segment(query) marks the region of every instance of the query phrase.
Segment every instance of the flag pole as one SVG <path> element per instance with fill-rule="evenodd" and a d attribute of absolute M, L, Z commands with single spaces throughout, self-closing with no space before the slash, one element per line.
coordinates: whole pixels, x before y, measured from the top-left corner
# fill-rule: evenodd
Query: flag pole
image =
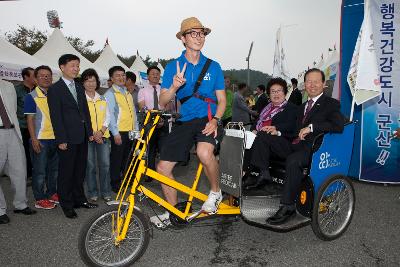
<path fill-rule="evenodd" d="M 350 120 L 352 123 L 354 114 L 355 100 L 355 96 L 354 96 L 356 93 L 355 91 L 354 94 L 352 100 L 351 109 L 350 116 Z"/>

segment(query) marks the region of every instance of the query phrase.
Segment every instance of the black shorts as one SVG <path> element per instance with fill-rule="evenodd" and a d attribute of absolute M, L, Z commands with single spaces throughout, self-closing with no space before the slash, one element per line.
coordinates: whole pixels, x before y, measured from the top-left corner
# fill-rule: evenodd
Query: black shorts
<path fill-rule="evenodd" d="M 173 162 L 184 162 L 189 158 L 189 154 L 190 150 L 195 143 L 202 142 L 206 142 L 211 144 L 215 146 L 222 141 L 223 133 L 223 127 L 219 126 L 217 131 L 218 135 L 215 139 L 213 135 L 205 136 L 202 132 L 208 122 L 208 118 L 206 116 L 205 118 L 195 119 L 185 122 L 179 122 L 173 126 L 171 133 L 167 136 L 163 145 L 161 149 L 160 156 L 160 160 L 168 161 Z"/>

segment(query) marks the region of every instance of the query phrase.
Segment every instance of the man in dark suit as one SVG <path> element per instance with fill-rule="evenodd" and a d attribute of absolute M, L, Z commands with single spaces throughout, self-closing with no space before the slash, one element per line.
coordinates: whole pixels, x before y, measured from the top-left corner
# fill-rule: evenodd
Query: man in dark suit
<path fill-rule="evenodd" d="M 257 99 L 255 104 L 253 108 L 258 114 L 261 114 L 261 112 L 267 105 L 269 101 L 267 96 L 265 93 L 266 88 L 265 87 L 263 84 L 261 84 L 257 86 L 256 91 L 256 95 Z"/>
<path fill-rule="evenodd" d="M 76 55 L 70 54 L 64 54 L 59 59 L 59 66 L 62 72 L 62 78 L 54 84 L 48 88 L 48 102 L 51 120 L 58 148 L 59 158 L 58 178 L 57 180 L 59 200 L 64 213 L 67 218 L 76 218 L 77 215 L 73 208 L 95 208 L 97 205 L 89 203 L 84 195 L 83 182 L 85 177 L 88 147 L 88 140 L 93 141 L 93 135 L 90 117 L 84 90 L 79 83 L 75 83 L 74 79 L 78 76 L 80 69 L 80 59 Z"/>
<path fill-rule="evenodd" d="M 296 105 L 300 106 L 302 103 L 302 95 L 300 91 L 297 86 L 298 86 L 298 82 L 297 79 L 293 78 L 292 77 L 291 81 L 293 89 L 288 101 Z"/>
<path fill-rule="evenodd" d="M 286 138 L 275 139 L 269 144 L 272 150 L 276 151 L 279 157 L 286 160 L 286 179 L 281 199 L 281 206 L 274 216 L 267 219 L 267 223 L 272 224 L 281 224 L 285 222 L 294 215 L 296 214 L 295 201 L 298 192 L 303 178 L 303 168 L 308 166 L 311 153 L 312 144 L 315 137 L 321 133 L 330 132 L 342 132 L 344 127 L 344 118 L 340 111 L 340 103 L 334 99 L 324 95 L 323 91 L 325 83 L 325 75 L 321 70 L 313 68 L 307 71 L 305 75 L 305 88 L 308 94 L 308 101 L 302 105 L 297 118 L 297 130 L 298 134 L 291 142 Z"/>

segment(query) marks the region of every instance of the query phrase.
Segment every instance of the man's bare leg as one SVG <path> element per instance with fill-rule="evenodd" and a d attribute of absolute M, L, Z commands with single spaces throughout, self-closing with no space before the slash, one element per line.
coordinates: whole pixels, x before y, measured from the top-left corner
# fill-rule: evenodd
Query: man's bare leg
<path fill-rule="evenodd" d="M 205 173 L 208 178 L 210 184 L 211 190 L 215 192 L 219 192 L 220 188 L 219 189 L 218 168 L 218 163 L 214 155 L 214 147 L 212 144 L 205 142 L 199 142 L 197 145 L 196 153 L 199 158 L 200 162 L 203 164 Z"/>
<path fill-rule="evenodd" d="M 161 160 L 157 165 L 157 172 L 174 180 L 176 179 L 173 176 L 172 171 L 174 167 L 176 164 L 176 162 L 164 161 Z M 164 184 L 161 184 L 162 190 L 164 195 L 167 202 L 174 206 L 178 203 L 177 194 L 177 193 L 176 189 L 170 187 Z"/>

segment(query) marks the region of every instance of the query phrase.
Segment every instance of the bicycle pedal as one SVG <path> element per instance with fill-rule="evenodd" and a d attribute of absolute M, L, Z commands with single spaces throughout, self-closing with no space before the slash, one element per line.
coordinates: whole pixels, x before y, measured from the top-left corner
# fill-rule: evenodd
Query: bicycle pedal
<path fill-rule="evenodd" d="M 165 223 L 164 221 L 164 223 L 160 222 L 161 223 L 156 223 L 152 222 L 153 226 L 154 226 L 158 229 L 160 230 L 164 230 L 168 228 L 171 224 L 169 221 L 169 223 Z"/>
<path fill-rule="evenodd" d="M 214 215 L 218 212 L 218 208 L 217 210 L 209 212 L 202 210 L 202 213 L 209 215 Z"/>

